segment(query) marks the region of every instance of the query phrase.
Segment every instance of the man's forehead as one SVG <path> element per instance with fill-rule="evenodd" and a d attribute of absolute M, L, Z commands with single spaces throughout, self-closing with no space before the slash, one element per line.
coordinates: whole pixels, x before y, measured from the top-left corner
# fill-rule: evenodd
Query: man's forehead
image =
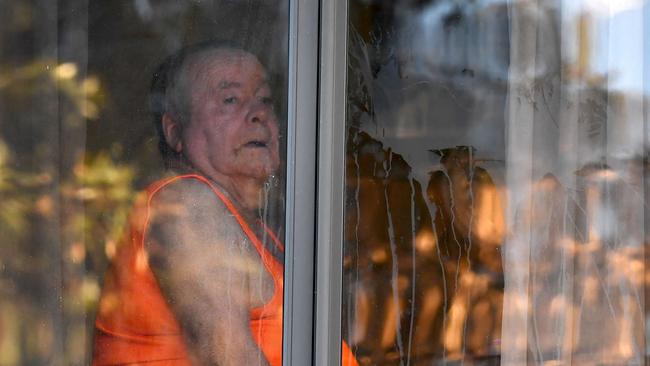
<path fill-rule="evenodd" d="M 230 49 L 218 49 L 205 52 L 197 55 L 188 61 L 188 69 L 195 77 L 202 78 L 209 77 L 213 79 L 217 79 L 219 84 L 224 84 L 224 86 L 236 86 L 235 83 L 241 83 L 242 80 L 251 77 L 257 77 L 266 80 L 266 71 L 255 56 L 242 50 Z"/>
<path fill-rule="evenodd" d="M 235 79 L 239 78 L 225 77 L 221 79 L 213 86 L 220 90 L 235 89 L 244 87 L 244 83 Z M 260 78 L 257 83 L 261 87 L 268 87 L 268 82 L 266 78 Z"/>
<path fill-rule="evenodd" d="M 192 91 L 198 92 L 201 90 L 207 90 L 211 93 L 215 93 L 221 91 L 252 88 L 258 90 L 269 87 L 267 79 L 266 72 L 263 67 L 253 55 L 241 51 L 236 53 L 214 53 L 203 59 L 203 61 L 193 65 L 189 71 Z"/>

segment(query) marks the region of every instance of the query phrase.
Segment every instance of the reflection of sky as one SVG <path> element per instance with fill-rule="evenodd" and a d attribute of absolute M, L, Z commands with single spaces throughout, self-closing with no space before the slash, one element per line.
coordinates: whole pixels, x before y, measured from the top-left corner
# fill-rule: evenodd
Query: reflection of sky
<path fill-rule="evenodd" d="M 593 17 L 594 23 L 592 27 L 593 34 L 591 59 L 592 59 L 591 71 L 598 74 L 609 74 L 609 87 L 620 90 L 639 91 L 643 90 L 643 76 L 644 63 L 648 63 L 648 57 L 644 62 L 644 44 L 648 44 L 644 37 L 644 12 L 647 19 L 648 15 L 648 5 L 646 0 L 585 0 L 581 1 L 565 1 L 565 8 L 571 15 L 578 14 L 581 10 L 587 12 Z"/>
<path fill-rule="evenodd" d="M 642 78 L 638 77 L 643 74 L 643 13 L 635 10 L 630 10 L 617 14 L 609 20 L 609 32 L 603 31 L 603 37 L 609 33 L 608 41 L 609 45 L 607 54 L 601 51 L 603 55 L 596 55 L 594 62 L 594 68 L 599 71 L 606 72 L 611 69 L 612 77 L 610 87 L 618 89 L 643 90 Z M 607 24 L 607 19 L 602 22 Z M 602 44 L 607 44 L 604 39 Z"/>
<path fill-rule="evenodd" d="M 650 34 L 650 2 L 646 1 L 644 5 L 643 11 L 644 19 L 645 19 L 644 26 L 642 34 Z M 650 67 L 646 67 L 646 71 L 644 74 L 644 89 L 646 93 L 650 93 Z M 643 47 L 650 52 L 650 36 L 644 38 Z M 644 58 L 644 66 L 650 66 L 650 55 L 646 54 Z"/>
<path fill-rule="evenodd" d="M 643 69 L 649 62 L 650 57 L 644 57 L 644 48 L 650 47 L 650 42 L 643 36 L 650 28 L 643 19 L 650 19 L 650 7 L 648 0 L 563 0 L 561 5 L 564 18 L 562 34 L 567 37 L 565 43 L 565 57 L 575 61 L 577 50 L 575 39 L 580 14 L 588 14 L 592 22 L 589 30 L 591 39 L 590 70 L 594 75 L 608 75 L 608 84 L 612 89 L 636 92 L 643 90 Z M 427 8 L 416 22 L 421 24 L 420 28 L 429 31 L 435 28 L 443 16 L 459 5 L 454 1 L 443 1 Z M 424 35 L 424 43 L 434 50 L 440 40 L 434 33 L 429 32 Z M 477 3 L 477 7 L 486 8 L 492 4 L 516 3 L 520 0 L 484 0 Z M 417 50 L 414 52 L 426 54 L 432 50 Z"/>

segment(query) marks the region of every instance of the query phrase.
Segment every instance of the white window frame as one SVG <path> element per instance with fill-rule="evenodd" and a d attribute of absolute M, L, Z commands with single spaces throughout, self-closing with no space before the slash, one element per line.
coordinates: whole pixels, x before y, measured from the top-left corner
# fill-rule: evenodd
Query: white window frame
<path fill-rule="evenodd" d="M 344 173 L 345 159 L 345 91 L 347 23 L 347 1 L 330 0 L 320 1 L 295 0 L 290 2 L 289 20 L 289 67 L 287 149 L 286 224 L 283 365 L 305 366 L 303 365 L 333 366 L 341 364 L 341 311 Z"/>
<path fill-rule="evenodd" d="M 314 261 L 315 253 L 316 168 L 318 81 L 318 30 L 319 3 L 314 1 L 290 0 L 289 9 L 289 51 L 288 74 L 288 119 L 286 135 L 287 148 L 286 219 L 284 288 L 283 351 L 283 365 L 312 365 L 313 348 Z"/>
<path fill-rule="evenodd" d="M 321 3 L 321 52 L 320 57 L 319 122 L 318 191 L 318 209 L 316 275 L 315 341 L 314 366 L 332 366 L 341 364 L 341 348 L 342 268 L 343 264 L 342 257 L 344 219 L 346 112 L 346 96 L 348 1 L 329 0 Z"/>

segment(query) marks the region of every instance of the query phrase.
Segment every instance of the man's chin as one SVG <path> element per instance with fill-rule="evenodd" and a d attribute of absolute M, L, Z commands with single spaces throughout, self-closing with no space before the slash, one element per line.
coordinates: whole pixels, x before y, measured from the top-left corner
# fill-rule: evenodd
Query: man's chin
<path fill-rule="evenodd" d="M 277 172 L 277 168 L 270 166 L 262 166 L 249 169 L 246 175 L 247 175 L 260 181 L 260 182 L 264 182 L 272 178 Z"/>

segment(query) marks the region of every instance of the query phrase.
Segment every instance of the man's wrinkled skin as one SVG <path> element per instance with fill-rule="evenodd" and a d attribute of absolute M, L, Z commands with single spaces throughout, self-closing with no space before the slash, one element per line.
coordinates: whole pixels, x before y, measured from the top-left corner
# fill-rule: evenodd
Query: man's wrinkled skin
<path fill-rule="evenodd" d="M 251 335 L 249 311 L 270 301 L 274 291 L 274 284 L 259 255 L 231 213 L 206 184 L 187 178 L 166 187 L 155 196 L 152 202 L 152 219 L 146 243 L 150 265 L 170 306 L 182 328 L 193 363 L 199 365 L 268 365 Z M 179 173 L 196 173 L 209 179 L 221 187 L 260 238 L 264 238 L 261 221 L 256 217 L 264 184 L 279 166 L 278 125 L 265 70 L 255 57 L 243 51 L 231 49 L 206 50 L 187 59 L 183 67 L 190 95 L 189 122 L 169 113 L 163 114 L 163 128 L 167 144 L 180 155 Z"/>

